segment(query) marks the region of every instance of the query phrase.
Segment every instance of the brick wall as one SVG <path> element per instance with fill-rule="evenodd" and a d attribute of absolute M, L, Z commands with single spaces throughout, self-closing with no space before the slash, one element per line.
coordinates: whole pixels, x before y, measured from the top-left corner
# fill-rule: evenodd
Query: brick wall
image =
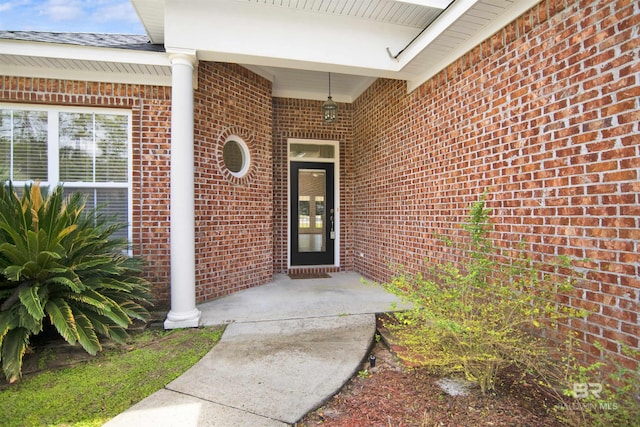
<path fill-rule="evenodd" d="M 198 302 L 270 281 L 272 277 L 273 256 L 271 137 L 271 84 L 240 66 L 206 63 L 199 65 L 199 87 L 194 96 L 195 108 L 194 116 L 195 126 L 196 291 Z M 123 108 L 132 111 L 132 123 L 133 253 L 147 260 L 145 275 L 152 284 L 157 307 L 168 307 L 170 298 L 170 150 L 171 88 L 150 86 L 0 76 L 0 101 L 30 104 Z M 236 179 L 228 174 L 221 164 L 221 139 L 232 133 L 242 137 L 250 147 L 254 165 L 245 179 Z"/>
<path fill-rule="evenodd" d="M 592 344 L 597 339 L 613 354 L 620 351 L 617 341 L 638 348 L 640 285 L 640 69 L 639 4 L 633 1 L 575 1 L 545 0 L 407 96 L 404 83 L 380 79 L 354 103 L 353 194 L 355 269 L 379 281 L 390 278 L 389 263 L 403 264 L 412 272 L 423 269 L 423 259 L 447 260 L 452 258 L 434 238 L 434 233 L 456 236 L 472 202 L 486 189 L 498 240 L 507 245 L 523 239 L 535 258 L 548 266 L 562 254 L 589 260 L 576 263 L 588 276 L 567 299 L 574 306 L 591 310 L 587 323 L 578 321 L 568 326 L 577 331 L 588 360 L 600 354 Z"/>
<path fill-rule="evenodd" d="M 148 260 L 144 275 L 153 285 L 153 292 L 160 305 L 167 304 L 170 296 L 169 208 L 169 176 L 167 172 L 170 158 L 170 88 L 166 87 L 74 81 L 54 79 L 0 76 L 0 101 L 30 104 L 120 108 L 132 111 L 132 150 L 133 154 L 132 195 L 133 221 L 132 225 L 133 253 Z"/>
<path fill-rule="evenodd" d="M 153 292 L 158 308 L 168 307 L 170 299 L 170 179 L 169 173 L 171 146 L 171 111 L 170 88 L 163 88 L 164 97 L 160 99 L 151 99 L 141 103 L 140 108 L 133 107 L 133 128 L 132 143 L 133 147 L 132 172 L 133 187 L 132 206 L 133 217 L 132 230 L 134 255 L 143 257 L 146 261 L 145 276 L 153 284 Z"/>
<path fill-rule="evenodd" d="M 273 274 L 273 207 L 271 129 L 272 122 L 271 83 L 238 65 L 204 62 L 200 62 L 198 73 L 198 88 L 194 96 L 195 110 L 195 162 L 196 278 L 197 284 L 196 293 L 198 303 L 242 289 L 271 281 Z M 243 139 L 249 147 L 251 158 L 251 168 L 243 179 L 235 177 L 225 168 L 222 158 L 222 148 L 227 137 L 235 135 Z"/>
<path fill-rule="evenodd" d="M 273 208 L 274 234 L 273 251 L 274 272 L 282 273 L 287 271 L 287 258 L 288 252 L 287 243 L 287 202 L 288 188 L 287 184 L 288 164 L 287 142 L 289 138 L 302 139 L 331 140 L 340 142 L 340 204 L 341 226 L 340 266 L 341 270 L 351 270 L 353 266 L 352 233 L 351 221 L 353 196 L 350 169 L 353 121 L 351 104 L 339 104 L 337 121 L 329 124 L 322 121 L 321 101 L 280 98 L 273 98 Z"/>

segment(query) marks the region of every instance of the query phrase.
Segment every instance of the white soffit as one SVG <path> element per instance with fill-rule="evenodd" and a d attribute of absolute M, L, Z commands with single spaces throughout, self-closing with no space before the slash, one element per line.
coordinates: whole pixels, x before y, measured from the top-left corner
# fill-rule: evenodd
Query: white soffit
<path fill-rule="evenodd" d="M 165 18 L 164 1 L 152 0 L 131 0 L 131 2 L 152 43 L 157 44 L 164 44 L 164 22 Z"/>
<path fill-rule="evenodd" d="M 165 20 L 165 46 L 168 52 L 174 49 L 190 48 L 197 49 L 199 59 L 278 67 L 328 71 L 374 76 L 385 75 L 391 76 L 398 71 L 396 63 L 387 54 L 386 47 L 399 51 L 423 30 L 420 25 L 423 14 L 417 15 L 395 13 L 391 10 L 379 9 L 372 3 L 404 5 L 397 2 L 359 2 L 360 6 L 339 7 L 341 2 L 336 1 L 298 2 L 296 7 L 260 2 L 229 0 L 191 0 L 187 8 L 184 1 L 166 0 L 164 13 L 172 18 Z M 409 5 L 415 10 L 421 7 Z"/>
<path fill-rule="evenodd" d="M 329 72 L 298 70 L 284 68 L 262 67 L 247 65 L 243 66 L 272 81 L 272 95 L 275 97 L 320 100 L 326 100 L 329 93 Z M 376 77 L 367 77 L 356 75 L 336 73 L 331 73 L 331 92 L 333 100 L 337 102 L 351 103 L 375 81 Z"/>
<path fill-rule="evenodd" d="M 34 77 L 89 80 L 104 82 L 151 84 L 166 86 L 171 86 L 171 75 L 170 60 L 166 54 L 158 52 L 148 52 L 124 49 L 83 46 L 65 44 L 43 43 L 15 40 L 0 40 L 0 75 L 7 75 L 23 77 Z"/>
<path fill-rule="evenodd" d="M 196 49 L 200 60 L 240 63 L 273 81 L 273 95 L 314 99 L 326 98 L 326 88 L 321 87 L 327 73 L 332 72 L 332 95 L 347 102 L 357 97 L 377 77 L 407 80 L 409 91 L 413 90 L 462 55 L 535 5 L 539 0 L 245 0 L 132 0 L 153 43 L 164 43 L 168 52 L 187 48 Z"/>

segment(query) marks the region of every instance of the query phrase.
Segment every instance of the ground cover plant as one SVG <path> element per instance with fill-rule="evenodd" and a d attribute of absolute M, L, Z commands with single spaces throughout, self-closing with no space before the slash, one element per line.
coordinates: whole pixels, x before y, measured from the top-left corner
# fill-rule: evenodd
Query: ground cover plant
<path fill-rule="evenodd" d="M 98 210 L 85 210 L 86 199 L 77 193 L 64 197 L 61 185 L 49 192 L 37 184 L 26 186 L 21 197 L 9 182 L 0 186 L 0 359 L 4 374 L 11 383 L 20 378 L 23 358 L 32 337 L 52 328 L 71 345 L 77 343 L 90 354 L 96 354 L 102 347 L 100 337 L 123 343 L 127 336 L 127 329 L 135 319 L 144 320 L 148 318 L 147 307 L 150 301 L 150 284 L 140 276 L 143 260 L 127 255 L 128 241 L 114 238 L 113 233 L 122 228 L 122 224 L 113 223 Z"/>
<path fill-rule="evenodd" d="M 90 356 L 85 352 L 60 340 L 40 345 L 25 357 L 25 364 L 37 372 L 32 373 L 26 372 L 22 380 L 12 384 L 0 381 L 0 425 L 8 427 L 51 426 L 97 427 L 164 386 L 180 375 L 207 353 L 221 337 L 223 329 L 218 327 L 167 331 L 150 330 L 140 333 L 132 333 L 124 344 L 111 344 L 97 356 Z"/>

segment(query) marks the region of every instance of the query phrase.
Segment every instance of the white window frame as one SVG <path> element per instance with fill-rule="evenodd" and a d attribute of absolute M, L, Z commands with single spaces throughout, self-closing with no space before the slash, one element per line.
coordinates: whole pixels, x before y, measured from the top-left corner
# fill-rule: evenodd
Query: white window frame
<path fill-rule="evenodd" d="M 59 184 L 70 187 L 91 189 L 98 188 L 127 188 L 127 237 L 130 243 L 132 239 L 132 179 L 133 175 L 132 166 L 132 111 L 115 108 L 62 106 L 0 103 L 0 109 L 14 110 L 45 111 L 48 115 L 48 123 L 47 136 L 48 140 L 47 167 L 47 181 L 40 183 L 52 189 Z M 62 182 L 59 178 L 59 113 L 82 113 L 119 115 L 127 117 L 127 136 L 128 140 L 127 153 L 127 182 L 88 182 L 76 181 Z M 16 188 L 33 183 L 33 181 L 11 181 Z"/>
<path fill-rule="evenodd" d="M 224 158 L 224 153 L 223 156 L 223 162 L 226 168 L 232 176 L 239 178 L 243 178 L 248 172 L 250 168 L 251 164 L 251 154 L 248 146 L 244 139 L 234 134 L 226 138 L 223 147 L 223 154 L 224 152 L 224 147 L 227 143 L 231 142 L 235 142 L 238 144 L 242 154 L 242 168 L 238 172 L 234 172 L 229 169 L 226 164 Z"/>

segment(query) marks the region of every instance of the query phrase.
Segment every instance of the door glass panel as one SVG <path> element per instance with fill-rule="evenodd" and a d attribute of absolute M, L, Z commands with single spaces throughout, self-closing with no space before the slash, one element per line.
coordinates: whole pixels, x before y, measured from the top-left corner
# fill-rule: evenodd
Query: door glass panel
<path fill-rule="evenodd" d="M 325 230 L 326 222 L 325 202 L 326 196 L 326 171 L 322 170 L 306 169 L 300 169 L 298 176 L 299 187 L 298 194 L 298 252 L 324 252 L 326 249 L 326 234 Z"/>

